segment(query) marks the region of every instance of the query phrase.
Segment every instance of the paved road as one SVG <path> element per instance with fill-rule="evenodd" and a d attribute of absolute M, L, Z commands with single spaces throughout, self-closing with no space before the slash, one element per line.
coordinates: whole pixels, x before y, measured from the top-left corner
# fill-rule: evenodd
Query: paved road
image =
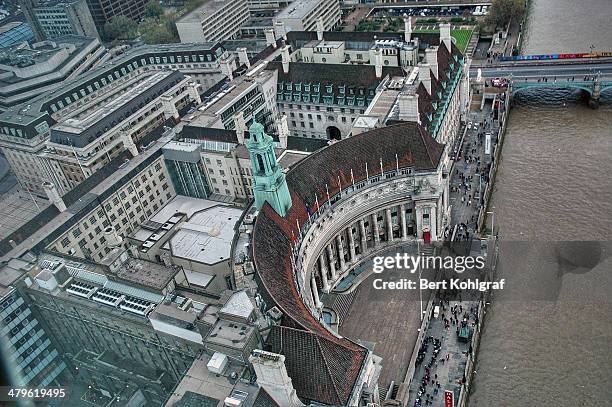
<path fill-rule="evenodd" d="M 515 77 L 533 77 L 556 76 L 579 76 L 594 75 L 601 72 L 601 78 L 612 78 L 612 62 L 608 63 L 604 63 L 579 65 L 566 65 L 522 66 L 484 67 L 480 69 L 483 77 L 506 76 L 511 74 Z M 478 68 L 471 68 L 469 73 L 473 76 L 477 74 Z"/>
<path fill-rule="evenodd" d="M 499 125 L 498 121 L 493 121 L 491 116 L 492 112 L 490 103 L 486 103 L 483 111 L 470 112 L 470 123 L 474 123 L 468 129 L 462 144 L 457 150 L 461 152 L 460 157 L 455 161 L 451 178 L 451 191 L 450 195 L 451 206 L 451 217 L 452 225 L 465 223 L 471 235 L 475 232 L 478 215 L 479 205 L 478 200 L 480 187 L 484 193 L 488 178 L 488 173 L 487 169 L 492 160 L 493 154 L 485 154 L 485 133 L 491 133 L 491 152 L 494 153 L 494 149 L 497 145 L 497 136 Z M 483 178 L 481 182 L 480 178 L 481 174 Z"/>

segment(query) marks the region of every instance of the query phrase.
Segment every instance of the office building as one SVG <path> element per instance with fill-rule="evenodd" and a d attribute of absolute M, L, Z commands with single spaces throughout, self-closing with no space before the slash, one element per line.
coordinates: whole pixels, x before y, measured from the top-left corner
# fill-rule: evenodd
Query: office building
<path fill-rule="evenodd" d="M 109 130 L 129 124 L 139 117 L 147 119 L 128 130 L 139 138 L 149 131 L 158 136 L 163 127 L 163 120 L 171 117 L 175 119 L 186 112 L 189 108 L 182 109 L 186 101 L 185 96 L 195 103 L 199 97 L 198 93 L 223 77 L 218 60 L 222 57 L 231 62 L 234 57 L 217 44 L 179 44 L 136 47 L 117 58 L 67 83 L 63 87 L 36 97 L 25 104 L 15 106 L 0 114 L 0 145 L 23 187 L 28 188 L 38 195 L 46 196 L 41 184 L 46 181 L 53 182 L 63 195 L 79 179 L 78 173 L 88 175 L 87 165 L 80 169 L 72 147 L 79 153 L 79 146 L 68 141 L 68 137 L 75 142 L 75 137 L 60 131 L 62 125 L 72 129 L 67 133 L 82 134 L 79 125 L 91 133 L 86 138 L 81 137 L 82 159 L 91 162 L 93 150 L 87 150 L 90 137 L 100 137 Z M 93 110 L 103 108 L 104 100 L 110 97 L 120 103 L 121 107 L 108 106 L 106 117 L 111 119 L 108 126 L 93 128 L 85 123 L 88 116 L 98 124 L 97 117 L 92 116 Z M 57 157 L 67 151 L 62 158 L 73 161 L 71 180 L 57 163 Z M 119 91 L 129 89 L 132 96 L 146 94 L 136 101 L 120 96 Z M 188 78 L 177 79 L 183 73 L 197 76 L 192 85 L 187 86 Z M 50 126 L 59 125 L 57 139 L 50 140 Z M 150 117 L 143 116 L 144 104 L 157 112 Z M 155 75 L 155 71 L 174 70 L 181 71 L 171 75 L 167 74 Z M 150 92 L 160 92 L 168 94 L 162 99 Z M 48 155 L 43 154 L 47 147 L 47 142 L 51 143 L 51 149 Z M 122 115 L 109 117 L 110 113 L 119 111 Z M 108 151 L 105 146 L 98 146 L 98 150 Z M 153 90 L 153 82 L 161 80 Z M 73 116 L 75 111 L 80 111 L 77 118 Z M 178 93 L 172 97 L 174 86 Z M 99 161 L 94 167 L 98 168 L 103 162 Z M 115 134 L 113 143 L 119 143 Z M 179 81 L 170 86 L 169 82 Z"/>
<path fill-rule="evenodd" d="M 0 317 L 3 321 L 0 325 L 0 352 L 6 370 L 9 374 L 7 384 L 13 387 L 22 387 L 33 388 L 57 386 L 58 380 L 65 373 L 67 365 L 51 340 L 45 329 L 22 294 L 14 287 L 1 288 L 2 294 L 0 298 Z M 5 273 L 22 273 L 22 267 L 28 269 L 28 264 L 23 261 L 15 259 L 1 271 Z M 47 283 L 47 275 L 42 275 L 41 280 L 43 285 Z"/>
<path fill-rule="evenodd" d="M 44 41 L 26 45 L 20 44 L 0 50 L 0 112 L 24 103 L 38 96 L 56 89 L 63 83 L 87 71 L 97 62 L 106 58 L 106 49 L 98 39 L 70 35 L 58 38 L 53 41 Z"/>
<path fill-rule="evenodd" d="M 99 34 L 87 4 L 86 0 L 52 0 L 48 1 L 41 1 L 34 9 L 34 15 L 38 22 L 42 30 L 44 37 L 49 40 L 68 35 L 75 35 L 99 38 Z"/>
<path fill-rule="evenodd" d="M 286 32 L 295 31 L 316 31 L 319 27 L 326 31 L 331 31 L 339 25 L 341 21 L 340 5 L 338 0 L 295 0 L 280 12 L 274 16 L 274 22 L 283 22 Z"/>
<path fill-rule="evenodd" d="M 216 42 L 236 38 L 241 26 L 249 19 L 249 11 L 246 0 L 205 0 L 203 4 L 180 19 L 175 23 L 182 43 Z"/>
<path fill-rule="evenodd" d="M 61 122 L 51 126 L 49 139 L 42 155 L 49 163 L 52 168 L 59 168 L 61 171 L 54 171 L 62 189 L 67 192 L 107 164 L 126 149 L 134 156 L 151 141 L 159 137 L 164 125 L 176 123 L 179 119 L 179 111 L 183 111 L 191 104 L 200 102 L 198 86 L 180 72 L 168 70 L 143 72 L 136 70 L 106 92 L 103 97 L 93 98 L 76 108 L 71 107 Z"/>
<path fill-rule="evenodd" d="M 34 35 L 29 24 L 19 21 L 13 21 L 0 26 L 0 49 L 9 47 L 27 42 L 28 43 L 34 42 Z"/>
<path fill-rule="evenodd" d="M 86 0 L 94 22 L 97 28 L 98 32 L 103 33 L 104 25 L 108 22 L 115 16 L 123 15 L 135 21 L 140 21 L 144 14 L 145 7 L 149 0 Z"/>
<path fill-rule="evenodd" d="M 174 136 L 171 134 L 165 135 L 148 149 L 126 162 L 131 155 L 126 151 L 67 194 L 62 197 L 52 183 L 45 184 L 45 190 L 53 204 L 27 223 L 0 242 L 0 251 L 5 259 L 18 256 L 30 250 L 37 252 L 47 249 L 81 258 L 98 261 L 108 253 L 109 248 L 105 245 L 109 237 L 102 232 L 108 228 L 114 229 L 122 239 L 126 237 L 176 195 L 163 161 L 161 147 Z"/>
<path fill-rule="evenodd" d="M 35 15 L 34 9 L 38 4 L 38 0 L 19 0 L 19 4 L 24 15 L 31 28 L 35 41 L 42 41 L 45 39 L 43 31 Z"/>

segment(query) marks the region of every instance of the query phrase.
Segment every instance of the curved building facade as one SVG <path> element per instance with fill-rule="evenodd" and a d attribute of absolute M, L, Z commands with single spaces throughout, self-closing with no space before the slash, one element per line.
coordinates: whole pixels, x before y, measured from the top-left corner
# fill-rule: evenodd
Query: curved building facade
<path fill-rule="evenodd" d="M 277 306 L 283 316 L 280 324 L 273 326 L 268 339 L 269 351 L 284 355 L 288 373 L 301 399 L 335 405 L 360 405 L 364 392 L 377 395 L 377 358 L 365 347 L 339 335 L 323 322 L 320 292 L 329 292 L 358 264 L 386 246 L 416 239 L 435 241 L 441 236 L 448 219 L 448 178 L 445 170 L 446 154 L 444 145 L 437 143 L 420 124 L 413 122 L 401 122 L 360 134 L 333 144 L 303 159 L 286 174 L 287 187 L 291 196 L 291 206 L 282 217 L 266 201 L 261 208 L 253 232 L 253 258 L 267 306 Z"/>

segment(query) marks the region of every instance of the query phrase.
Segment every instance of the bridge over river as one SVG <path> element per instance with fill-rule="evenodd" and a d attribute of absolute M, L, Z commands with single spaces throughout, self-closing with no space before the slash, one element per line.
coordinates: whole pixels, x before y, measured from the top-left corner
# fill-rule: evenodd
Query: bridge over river
<path fill-rule="evenodd" d="M 483 79 L 502 77 L 508 79 L 510 91 L 512 96 L 527 89 L 579 89 L 589 94 L 589 105 L 594 108 L 598 107 L 601 93 L 612 90 L 612 59 L 607 58 L 603 60 L 573 60 L 506 62 L 470 67 L 470 73 L 471 77 L 477 77 L 479 71 Z"/>

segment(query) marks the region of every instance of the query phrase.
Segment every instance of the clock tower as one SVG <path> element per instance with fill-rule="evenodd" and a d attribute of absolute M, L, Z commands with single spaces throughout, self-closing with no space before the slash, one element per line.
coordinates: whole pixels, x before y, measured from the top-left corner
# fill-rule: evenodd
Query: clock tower
<path fill-rule="evenodd" d="M 265 133 L 263 125 L 254 120 L 249 129 L 250 139 L 244 143 L 250 154 L 253 177 L 253 192 L 256 206 L 259 211 L 263 205 L 267 201 L 270 205 L 279 215 L 284 217 L 292 204 L 284 173 L 277 161 L 274 150 L 274 143 L 272 137 Z"/>

